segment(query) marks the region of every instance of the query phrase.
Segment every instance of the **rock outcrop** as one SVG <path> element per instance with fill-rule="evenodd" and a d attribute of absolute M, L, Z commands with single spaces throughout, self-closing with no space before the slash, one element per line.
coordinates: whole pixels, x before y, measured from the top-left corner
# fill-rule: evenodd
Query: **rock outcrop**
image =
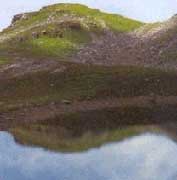
<path fill-rule="evenodd" d="M 17 22 L 21 20 L 25 20 L 29 18 L 28 17 L 27 13 L 21 13 L 23 14 L 18 14 L 13 17 L 11 25 L 12 26 Z"/>

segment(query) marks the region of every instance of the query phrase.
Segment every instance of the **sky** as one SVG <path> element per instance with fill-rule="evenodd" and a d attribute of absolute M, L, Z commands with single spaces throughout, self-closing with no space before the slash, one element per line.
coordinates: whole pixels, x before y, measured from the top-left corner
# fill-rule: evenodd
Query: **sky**
<path fill-rule="evenodd" d="M 171 17 L 172 15 L 177 14 L 177 0 L 27 0 L 29 1 L 21 0 L 0 0 L 0 30 L 1 30 L 9 25 L 13 16 L 13 15 L 24 12 L 38 10 L 43 6 L 50 4 L 67 2 L 72 3 L 79 3 L 88 5 L 89 7 L 98 8 L 104 11 L 119 14 L 135 19 L 145 22 L 150 22 L 163 21 Z"/>
<path fill-rule="evenodd" d="M 9 180 L 17 180 L 21 179 L 26 180 L 50 180 L 67 180 L 94 180 L 143 180 L 176 180 L 177 174 L 176 166 L 177 168 L 177 144 L 172 140 L 164 136 L 152 134 L 146 134 L 129 138 L 123 141 L 105 145 L 99 148 L 94 148 L 85 152 L 77 153 L 57 153 L 42 149 L 43 148 L 26 147 L 16 144 L 14 138 L 9 134 L 4 132 L 0 132 L 0 179 Z"/>

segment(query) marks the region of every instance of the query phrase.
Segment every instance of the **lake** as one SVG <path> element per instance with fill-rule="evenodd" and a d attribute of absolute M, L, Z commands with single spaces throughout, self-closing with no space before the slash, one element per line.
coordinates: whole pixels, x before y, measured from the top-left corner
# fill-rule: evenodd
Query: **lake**
<path fill-rule="evenodd" d="M 93 148 L 85 152 L 69 153 L 63 153 L 50 151 L 43 148 L 35 147 L 27 147 L 16 143 L 12 135 L 6 132 L 0 132 L 0 180 L 35 180 L 39 179 L 44 180 L 172 180 L 177 179 L 177 143 L 165 135 L 161 135 L 153 133 L 147 133 L 131 137 L 118 142 L 106 144 L 98 148 Z"/>

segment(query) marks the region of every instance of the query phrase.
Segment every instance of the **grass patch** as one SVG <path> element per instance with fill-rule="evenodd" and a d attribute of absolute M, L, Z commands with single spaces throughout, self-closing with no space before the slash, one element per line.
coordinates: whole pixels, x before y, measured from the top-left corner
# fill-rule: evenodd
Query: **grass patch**
<path fill-rule="evenodd" d="M 27 46 L 32 48 L 31 51 L 35 54 L 41 55 L 39 54 L 54 56 L 64 57 L 67 53 L 67 55 L 73 52 L 75 48 L 76 45 L 66 39 L 55 38 L 43 37 L 41 38 L 32 40 L 29 42 L 30 46 Z"/>
<path fill-rule="evenodd" d="M 8 63 L 9 62 L 9 58 L 5 57 L 1 57 L 0 55 L 0 65 L 3 65 Z"/>
<path fill-rule="evenodd" d="M 43 11 L 50 11 L 55 10 L 60 12 L 61 10 L 66 12 L 70 12 L 73 14 L 83 17 L 89 16 L 89 17 L 93 18 L 93 23 L 94 21 L 94 19 L 102 21 L 111 29 L 118 31 L 131 31 L 141 26 L 143 24 L 138 21 L 132 20 L 119 15 L 114 14 L 110 14 L 102 12 L 99 10 L 95 9 L 91 9 L 86 6 L 78 4 L 59 4 L 57 5 L 51 6 L 50 5 L 48 9 L 43 9 Z"/>
<path fill-rule="evenodd" d="M 67 28 L 58 26 L 58 27 L 54 24 L 52 24 L 46 27 L 34 28 L 32 31 L 39 35 L 36 38 L 32 37 L 31 31 L 27 31 L 19 36 L 17 39 L 13 39 L 12 41 L 8 42 L 1 47 L 0 48 L 6 50 L 13 52 L 20 55 L 32 57 L 34 56 L 41 57 L 45 57 L 47 56 L 52 57 L 63 58 L 68 56 L 77 51 L 79 48 L 92 40 L 90 34 L 87 30 L 82 28 L 78 29 Z M 45 30 L 47 34 L 42 36 L 41 32 L 43 31 Z M 23 41 L 19 43 L 19 41 L 22 37 Z"/>

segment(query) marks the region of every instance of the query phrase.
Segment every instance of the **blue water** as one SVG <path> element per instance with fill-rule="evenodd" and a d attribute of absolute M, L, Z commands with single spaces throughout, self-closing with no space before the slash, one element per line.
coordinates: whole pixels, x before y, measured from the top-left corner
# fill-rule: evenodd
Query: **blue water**
<path fill-rule="evenodd" d="M 51 152 L 40 148 L 26 147 L 15 143 L 13 136 L 5 132 L 0 132 L 0 180 L 173 180 L 177 179 L 177 144 L 167 137 L 153 134 L 145 134 L 138 136 L 132 137 L 121 142 L 109 144 L 97 149 L 92 149 L 86 152 L 69 154 Z"/>

